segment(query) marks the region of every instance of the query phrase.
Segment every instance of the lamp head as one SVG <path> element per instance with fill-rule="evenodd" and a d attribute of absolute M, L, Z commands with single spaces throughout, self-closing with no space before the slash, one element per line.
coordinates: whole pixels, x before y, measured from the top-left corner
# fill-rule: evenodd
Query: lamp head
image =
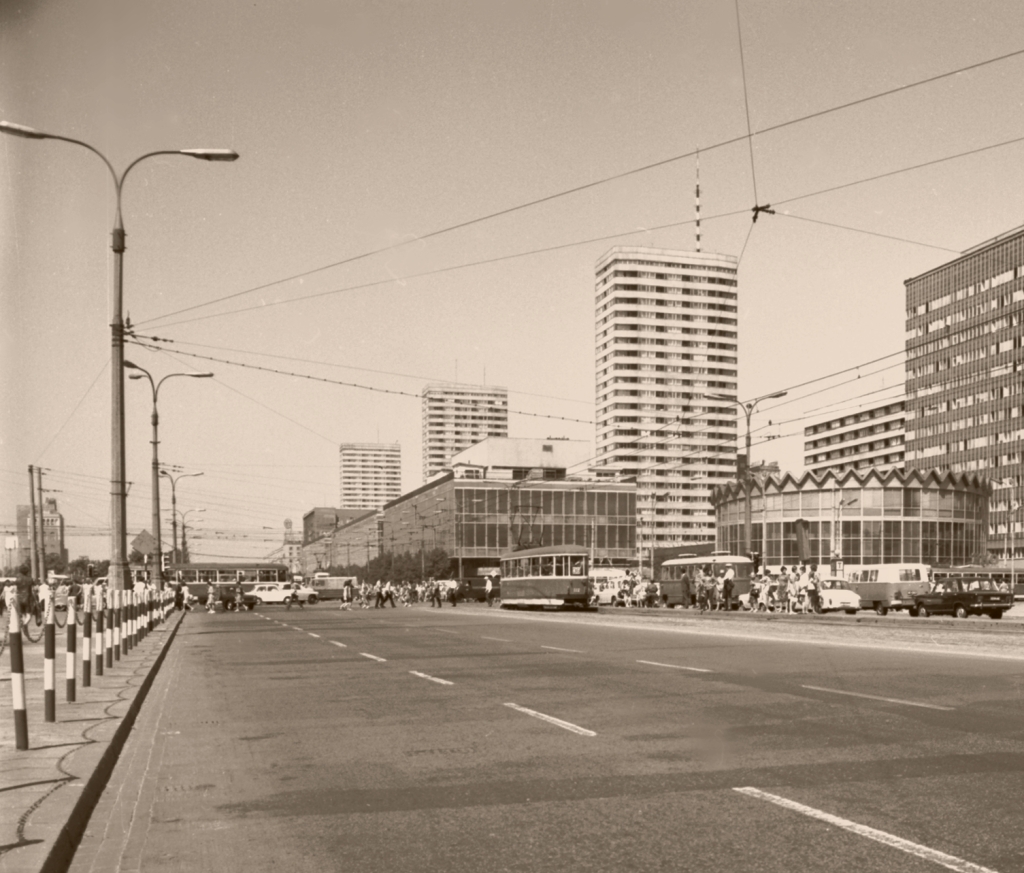
<path fill-rule="evenodd" d="M 141 374 L 137 373 L 134 373 L 129 375 L 129 379 L 133 380 L 137 380 L 145 377 Z"/>
<path fill-rule="evenodd" d="M 182 149 L 179 153 L 200 159 L 210 161 L 220 161 L 229 162 L 237 160 L 239 157 L 238 153 L 230 149 Z"/>
<path fill-rule="evenodd" d="M 139 366 L 128 360 L 124 360 L 122 365 L 126 368 L 133 369 L 141 369 Z"/>
<path fill-rule="evenodd" d="M 12 135 L 25 138 L 38 139 L 46 139 L 48 135 L 30 127 L 6 121 L 0 121 L 0 131 Z"/>

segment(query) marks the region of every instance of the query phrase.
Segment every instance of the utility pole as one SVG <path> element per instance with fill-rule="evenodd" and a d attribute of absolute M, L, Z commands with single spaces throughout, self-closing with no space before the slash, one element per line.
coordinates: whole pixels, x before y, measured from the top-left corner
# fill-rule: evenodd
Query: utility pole
<path fill-rule="evenodd" d="M 39 522 L 38 526 L 39 534 L 38 542 L 39 554 L 39 559 L 40 581 L 45 581 L 47 574 L 45 563 L 46 550 L 45 549 L 45 529 L 42 481 L 42 469 L 36 466 L 37 490 L 37 500 L 39 516 Z"/>
<path fill-rule="evenodd" d="M 33 580 L 40 581 L 38 558 L 37 539 L 37 522 L 35 500 L 34 465 L 28 465 L 29 483 L 30 505 L 30 560 L 31 572 Z"/>

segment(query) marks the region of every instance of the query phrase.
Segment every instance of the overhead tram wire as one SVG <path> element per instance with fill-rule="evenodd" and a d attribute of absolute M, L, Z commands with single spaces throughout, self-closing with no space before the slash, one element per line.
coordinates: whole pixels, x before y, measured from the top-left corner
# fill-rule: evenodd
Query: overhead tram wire
<path fill-rule="evenodd" d="M 387 394 L 422 399 L 422 394 L 396 389 L 389 389 L 338 380 L 255 365 L 227 359 L 193 353 L 175 349 L 173 355 L 181 356 L 221 363 L 233 366 L 329 384 Z M 564 416 L 527 412 L 510 408 L 507 413 L 517 415 L 593 425 L 593 420 L 586 420 Z M 172 354 L 170 350 L 141 340 L 133 336 L 129 341 L 136 345 L 149 350 Z"/>
<path fill-rule="evenodd" d="M 753 135 L 750 120 L 749 104 L 743 45 L 742 33 L 739 6 L 739 0 L 734 0 L 737 34 L 741 71 L 747 131 L 747 138 L 749 152 L 753 192 L 755 206 L 759 203 L 756 180 L 756 175 L 753 148 Z M 756 211 L 753 219 L 756 221 Z"/>
<path fill-rule="evenodd" d="M 696 219 L 687 220 L 639 229 L 632 229 L 598 237 L 464 263 L 408 275 L 400 278 L 407 280 L 438 275 L 454 271 L 542 254 L 659 230 L 676 228 L 695 223 Z M 779 206 L 913 171 L 949 161 L 1024 142 L 1024 137 L 1017 137 L 1008 140 L 883 173 L 776 201 Z M 384 279 L 314 293 L 181 320 L 160 325 L 160 329 L 285 305 L 390 284 L 397 280 L 392 275 Z M 750 213 L 746 208 L 702 217 L 701 221 L 711 221 Z M 146 324 L 158 319 L 149 319 Z"/>
<path fill-rule="evenodd" d="M 489 214 L 441 228 L 419 236 L 342 259 L 338 261 L 211 300 L 138 322 L 138 324 L 148 324 L 259 291 L 280 284 L 400 248 L 412 242 L 418 242 L 571 195 L 621 179 L 693 157 L 698 152 L 694 150 L 687 152 L 513 206 Z M 750 132 L 748 119 L 748 133 L 698 148 L 705 152 L 729 146 L 753 137 L 762 135 L 929 84 L 1024 54 L 1024 48 L 930 77 L 772 125 Z"/>
<path fill-rule="evenodd" d="M 781 217 L 803 221 L 881 238 L 958 254 L 962 253 L 958 250 L 944 247 L 868 230 L 834 223 L 797 215 L 787 212 L 776 212 Z"/>

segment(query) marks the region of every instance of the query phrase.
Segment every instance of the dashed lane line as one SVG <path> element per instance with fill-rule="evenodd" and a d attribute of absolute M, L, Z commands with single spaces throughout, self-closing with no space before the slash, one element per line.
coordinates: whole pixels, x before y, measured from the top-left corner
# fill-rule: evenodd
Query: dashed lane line
<path fill-rule="evenodd" d="M 542 645 L 541 648 L 556 651 L 571 653 L 586 653 L 582 651 L 566 648 Z"/>
<path fill-rule="evenodd" d="M 409 674 L 443 685 L 452 685 L 455 684 L 451 681 L 432 676 L 416 671 L 411 670 Z"/>
<path fill-rule="evenodd" d="M 766 801 L 841 828 L 856 834 L 905 852 L 914 856 L 943 866 L 958 873 L 996 873 L 993 870 L 871 827 L 857 823 L 752 787 L 738 787 L 733 789 L 747 796 Z"/>
<path fill-rule="evenodd" d="M 496 638 L 487 636 L 483 636 L 480 638 L 487 640 L 505 642 L 514 642 L 511 640 L 500 638 Z"/>
<path fill-rule="evenodd" d="M 644 660 L 638 660 L 637 663 L 661 667 L 704 673 L 714 673 L 710 669 L 679 665 L 648 661 Z"/>
<path fill-rule="evenodd" d="M 328 642 L 338 647 L 345 648 L 347 648 L 346 644 L 344 644 L 340 642 L 332 640 L 328 640 Z"/>
<path fill-rule="evenodd" d="M 801 685 L 802 688 L 821 692 L 841 695 L 898 704 L 943 711 L 954 711 L 955 707 L 950 707 L 900 699 L 890 698 L 867 694 L 820 687 L 807 685 Z"/>
<path fill-rule="evenodd" d="M 360 652 L 359 654 L 364 657 L 379 662 L 386 662 L 387 659 L 376 656 L 372 654 Z"/>
<path fill-rule="evenodd" d="M 597 733 L 574 724 L 537 711 L 532 710 L 507 701 L 504 705 L 517 711 L 552 724 L 582 736 L 595 737 Z"/>

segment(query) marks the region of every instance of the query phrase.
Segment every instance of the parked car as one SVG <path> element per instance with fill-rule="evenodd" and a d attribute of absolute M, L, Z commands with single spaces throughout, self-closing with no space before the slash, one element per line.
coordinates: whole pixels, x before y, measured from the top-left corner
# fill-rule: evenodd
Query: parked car
<path fill-rule="evenodd" d="M 625 606 L 625 602 L 620 591 L 621 586 L 619 581 L 597 581 L 593 589 L 593 595 L 598 606 Z"/>
<path fill-rule="evenodd" d="M 290 599 L 297 598 L 301 603 L 315 604 L 318 600 L 318 596 L 315 590 L 302 584 L 296 589 L 287 583 L 259 583 L 252 586 L 251 590 L 247 592 L 247 598 L 251 595 L 257 605 L 264 603 L 284 603 Z"/>
<path fill-rule="evenodd" d="M 847 580 L 841 577 L 833 576 L 826 576 L 821 579 L 819 595 L 822 612 L 843 610 L 848 614 L 855 614 L 861 607 L 861 597 L 851 589 Z"/>
<path fill-rule="evenodd" d="M 949 614 L 959 618 L 965 618 L 970 615 L 987 615 L 994 619 L 1000 619 L 1005 611 L 1013 607 L 1013 595 L 1007 591 L 1003 591 L 990 579 L 977 579 L 968 581 L 960 579 L 948 579 L 934 583 L 929 592 L 916 596 L 909 614 L 924 617 L 934 614 Z"/>

